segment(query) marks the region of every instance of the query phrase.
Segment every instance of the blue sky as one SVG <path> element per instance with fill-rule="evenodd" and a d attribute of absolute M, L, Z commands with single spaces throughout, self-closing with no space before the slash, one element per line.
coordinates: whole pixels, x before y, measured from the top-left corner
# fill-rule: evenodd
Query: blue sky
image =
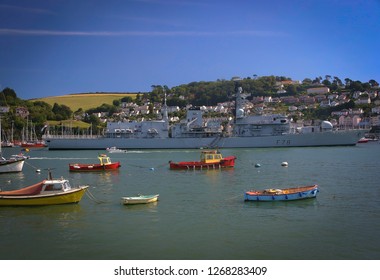
<path fill-rule="evenodd" d="M 214 81 L 218 79 L 230 79 L 234 76 L 247 77 L 272 75 L 289 77 L 296 80 L 328 75 L 366 82 L 373 79 L 380 83 L 380 0 L 318 0 L 273 1 L 235 0 L 230 1 L 198 0 L 109 0 L 105 1 L 89 0 L 0 0 L 0 89 L 7 87 L 14 89 L 20 98 L 26 99 L 85 92 L 149 92 L 152 85 L 165 85 L 171 87 L 196 81 Z"/>

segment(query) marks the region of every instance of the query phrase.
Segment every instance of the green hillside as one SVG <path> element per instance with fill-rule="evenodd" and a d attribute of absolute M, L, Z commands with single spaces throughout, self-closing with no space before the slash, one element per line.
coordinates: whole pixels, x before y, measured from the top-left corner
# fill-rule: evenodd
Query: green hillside
<path fill-rule="evenodd" d="M 85 93 L 81 94 L 74 94 L 59 96 L 48 97 L 36 99 L 31 100 L 34 101 L 42 101 L 47 103 L 52 106 L 56 103 L 60 105 L 66 105 L 74 112 L 80 108 L 86 110 L 100 106 L 105 103 L 106 104 L 112 104 L 114 100 L 119 100 L 126 96 L 131 96 L 129 97 L 135 98 L 137 94 L 125 93 Z"/>

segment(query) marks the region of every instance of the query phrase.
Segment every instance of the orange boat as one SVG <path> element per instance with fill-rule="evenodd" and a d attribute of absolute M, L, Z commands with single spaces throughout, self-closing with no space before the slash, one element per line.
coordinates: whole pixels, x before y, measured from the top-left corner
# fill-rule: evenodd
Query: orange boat
<path fill-rule="evenodd" d="M 111 162 L 110 158 L 107 156 L 103 154 L 102 154 L 98 156 L 99 162 L 100 163 L 94 164 L 69 163 L 69 171 L 81 172 L 84 171 L 97 171 L 114 170 L 118 169 L 121 165 L 120 162 Z"/>
<path fill-rule="evenodd" d="M 218 169 L 223 168 L 234 167 L 236 156 L 230 156 L 223 158 L 221 153 L 216 150 L 208 150 L 206 151 L 202 151 L 200 161 L 187 161 L 175 163 L 176 162 L 169 161 L 170 169 L 183 169 L 187 170 L 196 169 Z"/>

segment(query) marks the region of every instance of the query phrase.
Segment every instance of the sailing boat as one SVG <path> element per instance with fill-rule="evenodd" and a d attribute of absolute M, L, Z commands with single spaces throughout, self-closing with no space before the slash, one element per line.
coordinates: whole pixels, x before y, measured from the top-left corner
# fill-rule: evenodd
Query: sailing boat
<path fill-rule="evenodd" d="M 26 157 L 22 155 L 13 155 L 8 159 L 4 158 L 2 155 L 2 148 L 0 144 L 0 173 L 2 173 L 21 172 L 23 168 Z M 1 130 L 2 132 L 1 125 L 1 117 L 0 119 L 0 143 L 2 142 L 1 137 Z"/>
<path fill-rule="evenodd" d="M 32 121 L 30 123 L 30 135 L 29 137 L 28 124 L 29 122 L 27 118 L 27 123 L 26 130 L 24 127 L 23 132 L 23 140 L 21 144 L 21 147 L 26 148 L 42 148 L 47 147 L 46 143 L 42 140 L 38 140 L 37 137 Z"/>

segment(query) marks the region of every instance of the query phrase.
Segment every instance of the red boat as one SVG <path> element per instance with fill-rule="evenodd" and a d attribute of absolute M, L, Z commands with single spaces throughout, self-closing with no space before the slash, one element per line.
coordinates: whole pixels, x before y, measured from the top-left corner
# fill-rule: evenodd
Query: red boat
<path fill-rule="evenodd" d="M 234 167 L 236 156 L 230 156 L 223 158 L 220 152 L 216 150 L 209 150 L 207 151 L 202 151 L 200 161 L 194 161 L 180 162 L 176 163 L 169 160 L 170 169 L 183 169 L 187 170 L 198 169 L 218 169 L 223 168 Z"/>
<path fill-rule="evenodd" d="M 112 163 L 109 157 L 103 154 L 102 154 L 98 156 L 99 162 L 100 163 L 94 164 L 69 163 L 69 171 L 81 172 L 84 171 L 97 171 L 114 170 L 118 169 L 121 165 L 120 162 L 116 162 Z"/>
<path fill-rule="evenodd" d="M 44 141 L 39 141 L 35 142 L 22 142 L 20 146 L 23 148 L 42 148 L 47 147 L 47 146 Z"/>

